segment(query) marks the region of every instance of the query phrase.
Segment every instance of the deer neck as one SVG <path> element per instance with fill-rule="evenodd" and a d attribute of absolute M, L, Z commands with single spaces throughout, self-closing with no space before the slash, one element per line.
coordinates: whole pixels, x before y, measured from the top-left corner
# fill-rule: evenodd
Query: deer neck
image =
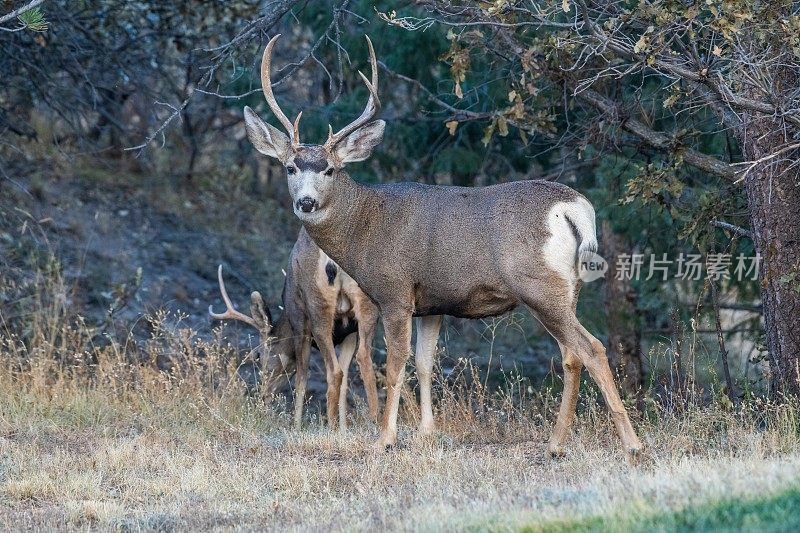
<path fill-rule="evenodd" d="M 280 353 L 293 360 L 295 356 L 294 349 L 294 333 L 288 313 L 284 311 L 275 323 L 269 336 L 276 338 L 275 345 L 272 350 L 275 353 Z"/>
<path fill-rule="evenodd" d="M 292 327 L 287 313 L 284 311 L 275 323 L 271 332 L 271 336 L 275 337 L 280 340 L 287 339 L 291 339 L 293 335 Z"/>
<path fill-rule="evenodd" d="M 273 355 L 278 356 L 284 371 L 293 371 L 295 364 L 296 357 L 295 350 L 295 335 L 287 313 L 283 312 L 274 325 L 270 334 L 275 340 L 271 352 Z"/>
<path fill-rule="evenodd" d="M 264 352 L 260 362 L 263 390 L 268 396 L 276 393 L 285 383 L 288 377 L 294 373 L 296 366 L 295 346 L 290 322 L 285 311 L 275 324 L 269 334 L 274 340 L 266 358 Z M 266 342 L 267 338 L 262 334 L 261 341 Z"/>
<path fill-rule="evenodd" d="M 368 225 L 363 216 L 373 211 L 368 207 L 378 201 L 376 193 L 372 188 L 357 183 L 342 171 L 337 177 L 336 194 L 329 203 L 324 217 L 303 220 L 304 227 L 315 243 L 330 257 L 347 270 L 347 266 L 344 262 L 344 258 L 348 257 L 350 248 L 359 241 L 359 235 L 362 235 Z"/>

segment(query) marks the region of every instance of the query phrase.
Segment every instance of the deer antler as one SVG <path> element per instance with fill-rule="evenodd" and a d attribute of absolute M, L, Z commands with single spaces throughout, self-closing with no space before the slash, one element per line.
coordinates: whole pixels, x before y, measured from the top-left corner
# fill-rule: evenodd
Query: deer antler
<path fill-rule="evenodd" d="M 264 305 L 263 300 L 259 292 L 255 291 L 251 294 L 251 311 L 255 318 L 249 316 L 236 310 L 228 295 L 224 282 L 222 274 L 222 265 L 218 266 L 218 279 L 220 291 L 227 310 L 223 313 L 215 313 L 213 310 L 213 304 L 209 306 L 208 310 L 211 317 L 218 320 L 230 319 L 237 320 L 244 322 L 260 331 L 264 330 L 269 331 L 271 323 L 271 318 L 268 311 Z"/>
<path fill-rule="evenodd" d="M 337 144 L 351 133 L 358 129 L 373 119 L 380 109 L 381 104 L 377 94 L 378 88 L 378 73 L 377 62 L 372 42 L 369 37 L 365 35 L 369 47 L 372 76 L 371 83 L 361 71 L 358 72 L 370 92 L 370 97 L 363 112 L 357 119 L 334 134 L 331 126 L 329 124 L 329 135 L 324 147 L 330 150 Z"/>
<path fill-rule="evenodd" d="M 293 124 L 283 112 L 278 104 L 272 91 L 271 81 L 270 77 L 272 52 L 274 46 L 281 34 L 276 34 L 268 43 L 266 47 L 262 58 L 261 73 L 262 88 L 267 102 L 273 113 L 284 127 L 288 134 L 293 148 L 299 147 L 299 124 L 302 112 L 299 113 Z"/>

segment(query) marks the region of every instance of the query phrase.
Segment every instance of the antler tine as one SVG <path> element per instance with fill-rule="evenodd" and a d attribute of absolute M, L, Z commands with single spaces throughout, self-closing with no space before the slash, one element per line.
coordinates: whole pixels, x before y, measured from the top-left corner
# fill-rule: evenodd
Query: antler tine
<path fill-rule="evenodd" d="M 268 43 L 264 51 L 261 67 L 261 73 L 262 89 L 268 104 L 273 113 L 283 126 L 289 135 L 293 147 L 299 146 L 299 137 L 298 130 L 300 114 L 295 122 L 294 126 L 281 109 L 276 100 L 272 90 L 271 77 L 271 61 L 273 48 L 281 34 L 276 34 Z"/>
<path fill-rule="evenodd" d="M 373 45 L 369 37 L 365 35 L 369 48 L 371 69 L 372 71 L 371 81 L 360 71 L 358 72 L 370 92 L 370 96 L 363 112 L 357 119 L 334 134 L 331 127 L 329 125 L 329 136 L 325 146 L 331 148 L 337 144 L 351 133 L 369 122 L 378 112 L 381 106 L 378 94 L 378 74 L 377 61 Z"/>
<path fill-rule="evenodd" d="M 377 61 L 373 45 L 368 35 L 364 35 L 367 41 L 370 54 L 370 62 L 372 73 L 372 78 L 371 83 L 377 93 L 378 81 L 378 74 Z M 380 106 L 379 102 L 376 94 L 376 101 L 378 101 L 378 106 Z"/>
<path fill-rule="evenodd" d="M 218 270 L 218 280 L 221 294 L 227 310 L 223 313 L 215 313 L 213 310 L 213 305 L 210 305 L 208 310 L 211 317 L 218 320 L 231 319 L 242 321 L 257 329 L 258 329 L 258 325 L 254 319 L 247 315 L 236 310 L 228 295 L 224 282 L 222 274 L 222 265 L 219 265 Z"/>
<path fill-rule="evenodd" d="M 293 146 L 296 148 L 299 144 L 299 124 L 303 113 L 304 112 L 300 111 L 297 116 L 294 122 L 293 127 L 294 136 L 293 137 Z"/>

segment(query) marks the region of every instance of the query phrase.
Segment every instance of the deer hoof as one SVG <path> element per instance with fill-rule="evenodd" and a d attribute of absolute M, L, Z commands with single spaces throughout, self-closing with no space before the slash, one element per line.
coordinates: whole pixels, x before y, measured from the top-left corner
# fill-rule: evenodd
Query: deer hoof
<path fill-rule="evenodd" d="M 374 444 L 373 448 L 377 451 L 385 452 L 390 450 L 396 446 L 396 437 L 388 436 L 382 435 L 384 436 L 379 437 L 378 441 Z"/>
<path fill-rule="evenodd" d="M 377 453 L 383 453 L 391 451 L 396 445 L 379 441 L 372 445 L 373 451 Z"/>
<path fill-rule="evenodd" d="M 562 446 L 558 445 L 548 445 L 548 452 L 551 458 L 556 459 L 560 459 L 566 457 L 566 451 Z"/>
<path fill-rule="evenodd" d="M 641 464 L 644 456 L 644 449 L 640 446 L 635 447 L 630 447 L 626 449 L 626 456 L 627 462 L 631 465 L 636 465 Z"/>

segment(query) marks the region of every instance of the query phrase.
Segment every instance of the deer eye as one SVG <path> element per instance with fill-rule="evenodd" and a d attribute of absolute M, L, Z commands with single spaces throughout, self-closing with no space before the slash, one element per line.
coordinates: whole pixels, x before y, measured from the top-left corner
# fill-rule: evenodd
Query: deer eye
<path fill-rule="evenodd" d="M 292 175 L 296 173 L 296 169 L 295 167 L 290 165 L 286 167 L 287 173 L 287 174 Z"/>
<path fill-rule="evenodd" d="M 327 169 L 324 174 L 327 176 L 332 176 L 334 169 L 335 168 L 331 167 Z"/>

